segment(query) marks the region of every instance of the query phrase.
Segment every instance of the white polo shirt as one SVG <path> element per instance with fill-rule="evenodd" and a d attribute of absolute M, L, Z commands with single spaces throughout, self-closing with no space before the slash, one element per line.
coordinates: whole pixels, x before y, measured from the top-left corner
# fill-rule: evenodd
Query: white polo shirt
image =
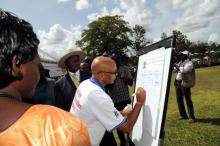
<path fill-rule="evenodd" d="M 103 88 L 99 83 L 95 83 L 90 79 L 88 79 L 81 83 L 77 89 L 71 108 L 70 112 L 75 114 L 79 116 L 81 120 L 85 122 L 87 125 L 90 137 L 91 142 L 93 146 L 98 146 L 101 141 L 101 140 L 104 135 L 106 129 L 108 130 L 106 131 L 111 131 L 118 128 L 119 126 L 125 122 L 126 118 L 122 116 L 120 112 L 115 108 L 113 102 L 109 96 L 110 95 L 106 94 Z"/>

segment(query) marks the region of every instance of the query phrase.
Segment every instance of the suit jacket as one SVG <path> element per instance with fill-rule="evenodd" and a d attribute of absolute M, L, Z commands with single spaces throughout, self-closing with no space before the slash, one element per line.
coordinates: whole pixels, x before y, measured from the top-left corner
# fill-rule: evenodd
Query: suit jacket
<path fill-rule="evenodd" d="M 75 93 L 77 88 L 73 82 L 68 72 L 66 75 L 65 75 L 55 82 L 54 90 L 55 102 L 55 106 L 60 108 L 69 112 L 72 104 L 73 98 L 74 100 Z M 87 77 L 85 78 L 83 74 L 80 71 L 80 82 L 81 82 L 90 77 Z"/>
<path fill-rule="evenodd" d="M 63 76 L 58 80 L 55 83 L 54 89 L 55 99 L 55 106 L 56 106 L 64 110 L 69 111 L 74 97 L 75 96 L 76 88 L 76 87 L 73 82 L 68 72 L 67 74 Z"/>

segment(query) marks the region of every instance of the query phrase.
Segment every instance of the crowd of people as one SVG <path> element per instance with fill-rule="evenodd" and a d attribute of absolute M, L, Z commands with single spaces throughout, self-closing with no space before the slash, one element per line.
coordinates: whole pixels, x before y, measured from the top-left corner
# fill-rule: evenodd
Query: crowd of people
<path fill-rule="evenodd" d="M 38 54 L 38 46 L 40 42 L 33 30 L 32 25 L 28 22 L 7 11 L 0 9 L 0 118 L 0 144 L 5 146 L 18 145 L 30 146 L 34 145 L 41 146 L 51 145 L 56 146 L 94 146 L 99 145 L 106 130 L 110 132 L 113 130 L 118 129 L 123 132 L 127 133 L 131 130 L 137 119 L 140 111 L 145 101 L 145 90 L 139 86 L 136 92 L 137 101 L 133 109 L 129 108 L 122 110 L 125 105 L 130 103 L 127 85 L 131 85 L 133 81 L 131 75 L 127 76 L 124 70 L 126 67 L 121 68 L 117 61 L 110 57 L 98 56 L 92 61 L 89 57 L 85 58 L 85 54 L 81 51 L 73 51 L 66 54 L 59 60 L 58 65 L 65 71 L 64 76 L 55 81 L 48 77 L 48 71 L 42 66 L 40 58 Z M 110 95 L 116 93 L 112 96 L 118 96 L 114 88 L 118 83 L 113 84 L 116 79 L 122 84 L 124 81 L 125 91 L 125 97 L 117 101 L 113 101 Z M 112 84 L 112 88 L 106 89 L 108 84 Z"/>
<path fill-rule="evenodd" d="M 14 145 L 35 146 L 92 146 L 118 146 L 111 131 L 116 130 L 120 141 L 121 146 L 125 146 L 128 142 L 130 146 L 134 145 L 127 134 L 131 131 L 139 115 L 141 108 L 145 104 L 146 92 L 142 87 L 138 87 L 135 93 L 136 103 L 131 108 L 131 100 L 128 86 L 132 86 L 134 82 L 134 76 L 118 55 L 113 53 L 111 56 L 96 56 L 93 60 L 81 51 L 72 51 L 67 53 L 59 59 L 58 66 L 63 69 L 64 75 L 57 80 L 49 78 L 49 70 L 45 69 L 41 62 L 38 52 L 38 46 L 40 42 L 30 23 L 9 12 L 0 9 L 0 118 L 0 145 L 9 146 Z M 194 122 L 195 120 L 193 104 L 191 98 L 191 93 L 190 88 L 194 86 L 195 82 L 195 73 L 191 63 L 183 51 L 180 62 L 174 67 L 178 73 L 175 82 L 177 101 L 181 119 L 189 118 L 190 122 Z M 183 101 L 183 96 L 185 96 L 189 113 L 189 117 L 187 116 Z"/>

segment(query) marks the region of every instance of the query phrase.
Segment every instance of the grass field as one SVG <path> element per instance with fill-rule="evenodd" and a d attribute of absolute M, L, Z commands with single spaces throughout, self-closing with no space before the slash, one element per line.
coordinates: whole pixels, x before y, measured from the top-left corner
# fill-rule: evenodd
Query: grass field
<path fill-rule="evenodd" d="M 220 146 L 220 66 L 216 66 L 214 67 L 202 68 L 196 69 L 196 86 L 192 90 L 192 98 L 194 105 L 195 111 L 195 115 L 198 120 L 194 123 L 189 123 L 188 120 L 178 120 L 179 115 L 176 100 L 175 92 L 173 83 L 174 81 L 175 74 L 172 75 L 172 79 L 171 83 L 169 100 L 165 124 L 165 131 L 164 146 Z M 133 93 L 133 87 L 130 87 L 130 92 Z M 117 144 L 119 141 L 115 133 L 116 140 L 117 138 Z"/>
<path fill-rule="evenodd" d="M 166 119 L 165 126 L 165 134 L 164 145 L 167 146 L 220 146 L 220 66 L 213 67 L 196 69 L 196 78 L 197 76 L 196 86 L 192 90 L 192 98 L 194 105 L 195 111 L 195 115 L 198 120 L 194 123 L 190 123 L 186 120 L 178 120 L 178 115 L 179 117 L 177 106 L 176 99 L 173 82 L 175 75 L 172 76 L 172 80 L 169 99 Z"/>

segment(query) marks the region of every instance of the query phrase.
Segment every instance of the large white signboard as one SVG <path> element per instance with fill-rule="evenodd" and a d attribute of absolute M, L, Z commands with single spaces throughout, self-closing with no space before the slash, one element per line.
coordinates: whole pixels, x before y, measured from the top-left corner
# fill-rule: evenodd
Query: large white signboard
<path fill-rule="evenodd" d="M 131 134 L 132 140 L 136 146 L 158 146 L 160 133 L 161 125 L 163 114 L 165 99 L 167 88 L 171 56 L 172 49 L 170 48 L 166 49 L 163 47 L 147 53 L 139 57 L 138 70 L 137 74 L 136 87 L 143 87 L 146 91 L 147 94 L 145 104 L 142 109 L 140 114 Z M 137 101 L 134 101 L 134 105 L 135 103 Z"/>

